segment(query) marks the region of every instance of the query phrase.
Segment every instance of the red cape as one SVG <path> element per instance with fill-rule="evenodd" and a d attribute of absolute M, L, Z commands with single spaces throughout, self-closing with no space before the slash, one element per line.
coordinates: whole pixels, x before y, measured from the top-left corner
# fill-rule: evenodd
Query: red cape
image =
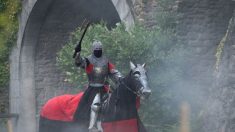
<path fill-rule="evenodd" d="M 75 95 L 63 95 L 55 97 L 51 99 L 42 107 L 40 115 L 43 117 L 44 117 L 51 120 L 64 121 L 70 122 L 73 121 L 73 116 L 75 112 L 78 107 L 78 105 L 82 96 L 83 96 L 83 92 L 82 92 Z"/>

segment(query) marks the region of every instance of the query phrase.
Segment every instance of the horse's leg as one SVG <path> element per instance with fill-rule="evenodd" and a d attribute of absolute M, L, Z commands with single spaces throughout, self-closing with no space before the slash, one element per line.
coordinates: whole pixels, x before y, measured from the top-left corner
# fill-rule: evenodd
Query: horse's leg
<path fill-rule="evenodd" d="M 102 122 L 100 121 L 97 122 L 97 127 L 99 131 L 99 132 L 103 132 L 103 129 L 101 125 Z"/>

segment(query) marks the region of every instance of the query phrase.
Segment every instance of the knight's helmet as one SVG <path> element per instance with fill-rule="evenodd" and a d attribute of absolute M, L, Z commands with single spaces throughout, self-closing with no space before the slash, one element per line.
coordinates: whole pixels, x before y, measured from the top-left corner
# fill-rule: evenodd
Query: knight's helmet
<path fill-rule="evenodd" d="M 92 51 L 94 56 L 98 58 L 100 58 L 102 55 L 102 43 L 99 41 L 95 40 L 92 45 Z"/>

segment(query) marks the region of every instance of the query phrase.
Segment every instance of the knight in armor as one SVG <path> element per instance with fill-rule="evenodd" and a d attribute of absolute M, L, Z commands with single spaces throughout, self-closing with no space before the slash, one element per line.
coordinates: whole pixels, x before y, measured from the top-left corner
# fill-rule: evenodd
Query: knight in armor
<path fill-rule="evenodd" d="M 109 77 L 114 83 L 119 83 L 119 81 L 122 77 L 121 73 L 117 70 L 115 68 L 113 64 L 103 55 L 102 44 L 100 41 L 94 41 L 92 45 L 92 53 L 90 56 L 86 57 L 81 57 L 79 52 L 76 54 L 75 61 L 76 66 L 80 67 L 84 69 L 85 69 L 86 73 L 87 74 L 89 83 L 88 82 L 88 87 L 85 91 L 83 96 L 80 102 L 77 110 L 75 113 L 75 121 L 81 122 L 83 123 L 87 121 L 87 124 L 89 121 L 89 125 L 88 130 L 96 129 L 98 114 L 100 111 L 102 97 L 107 93 L 105 86 L 106 82 Z"/>

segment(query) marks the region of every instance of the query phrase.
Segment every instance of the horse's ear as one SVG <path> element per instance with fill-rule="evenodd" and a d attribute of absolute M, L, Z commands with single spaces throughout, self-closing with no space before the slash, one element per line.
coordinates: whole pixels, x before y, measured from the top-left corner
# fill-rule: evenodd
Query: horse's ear
<path fill-rule="evenodd" d="M 136 67 L 133 62 L 130 61 L 130 67 L 131 69 L 135 69 Z"/>
<path fill-rule="evenodd" d="M 146 64 L 145 62 L 142 66 L 144 69 L 146 65 Z"/>

